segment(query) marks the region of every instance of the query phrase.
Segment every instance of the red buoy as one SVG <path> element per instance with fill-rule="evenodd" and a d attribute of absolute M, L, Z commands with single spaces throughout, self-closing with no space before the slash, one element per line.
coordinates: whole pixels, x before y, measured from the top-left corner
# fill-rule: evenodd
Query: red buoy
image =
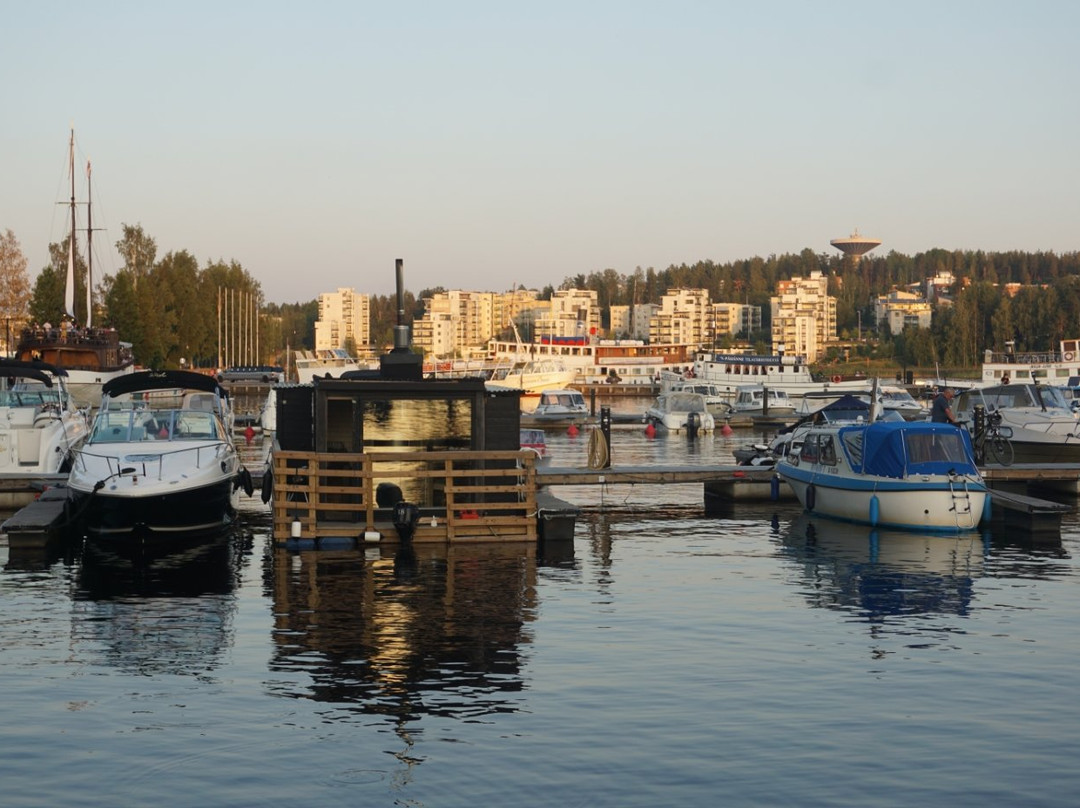
<path fill-rule="evenodd" d="M 645 433 L 649 438 L 653 438 L 656 433 L 655 425 L 651 422 L 647 424 L 645 429 Z"/>
<path fill-rule="evenodd" d="M 721 434 L 726 437 L 731 435 L 733 431 L 729 424 L 725 423 L 721 429 Z"/>
<path fill-rule="evenodd" d="M 567 433 L 570 437 L 574 437 L 578 436 L 579 432 L 578 428 L 575 424 L 571 424 L 568 428 Z"/>
<path fill-rule="evenodd" d="M 250 425 L 248 425 L 245 430 L 244 434 L 246 442 L 249 446 L 251 444 L 255 435 L 254 428 Z"/>

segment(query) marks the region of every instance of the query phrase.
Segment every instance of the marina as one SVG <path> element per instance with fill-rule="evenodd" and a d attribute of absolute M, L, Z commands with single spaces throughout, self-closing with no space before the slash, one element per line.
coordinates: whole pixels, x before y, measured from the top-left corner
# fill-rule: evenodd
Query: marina
<path fill-rule="evenodd" d="M 1071 767 L 1077 711 L 1068 672 L 1080 663 L 1075 644 L 1062 641 L 1080 613 L 1080 518 L 1069 508 L 1052 534 L 1017 532 L 999 515 L 978 532 L 952 536 L 870 529 L 809 515 L 793 499 L 745 501 L 730 515 L 708 515 L 702 487 L 750 432 L 702 441 L 646 439 L 641 429 L 616 433 L 610 469 L 586 470 L 587 440 L 553 429 L 537 477 L 580 510 L 569 546 L 550 548 L 532 542 L 383 544 L 306 549 L 277 542 L 270 506 L 248 500 L 230 533 L 174 554 L 132 561 L 80 547 L 41 552 L 0 541 L 0 585 L 7 609 L 0 666 L 20 697 L 9 706 L 10 736 L 24 754 L 0 763 L 12 805 L 63 799 L 91 777 L 78 766 L 46 770 L 44 759 L 107 745 L 115 753 L 94 761 L 95 799 L 138 804 L 165 788 L 184 788 L 188 798 L 211 805 L 368 802 L 467 805 L 476 800 L 475 755 L 494 776 L 480 789 L 493 801 L 547 805 L 576 800 L 643 807 L 673 800 L 704 803 L 720 788 L 741 803 L 795 802 L 909 804 L 916 792 L 931 802 L 963 803 L 977 780 L 981 804 L 1064 804 L 1077 784 Z M 289 747 L 291 767 L 270 767 L 238 789 L 235 773 Z M 1045 480 L 1045 469 L 1000 469 L 1004 481 Z M 900 784 L 913 766 L 922 768 L 918 789 Z M 1039 699 L 1015 699 L 1017 675 Z M 827 749 L 808 729 L 829 725 Z M 656 789 L 656 758 L 664 759 L 665 786 Z M 738 767 L 724 750 L 729 743 L 741 749 Z M 948 767 L 925 765 L 948 749 Z M 959 734 L 979 736 L 975 747 L 957 741 Z M 581 761 L 567 780 L 566 759 Z M 318 775 L 296 779 L 298 765 Z M 899 784 L 883 793 L 883 777 Z"/>

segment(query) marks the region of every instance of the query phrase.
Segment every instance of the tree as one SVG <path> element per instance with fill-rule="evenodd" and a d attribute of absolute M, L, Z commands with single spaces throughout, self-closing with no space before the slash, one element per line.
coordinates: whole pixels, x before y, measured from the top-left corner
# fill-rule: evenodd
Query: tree
<path fill-rule="evenodd" d="M 30 284 L 27 269 L 28 263 L 13 232 L 9 229 L 0 235 L 0 318 L 3 318 L 5 328 L 3 333 L 6 352 L 11 350 L 12 333 L 17 333 L 28 318 L 30 299 Z"/>
<path fill-rule="evenodd" d="M 31 319 L 40 324 L 47 322 L 58 324 L 64 314 L 64 297 L 66 281 L 66 269 L 62 272 L 54 265 L 49 265 L 41 270 L 34 284 L 29 306 Z"/>

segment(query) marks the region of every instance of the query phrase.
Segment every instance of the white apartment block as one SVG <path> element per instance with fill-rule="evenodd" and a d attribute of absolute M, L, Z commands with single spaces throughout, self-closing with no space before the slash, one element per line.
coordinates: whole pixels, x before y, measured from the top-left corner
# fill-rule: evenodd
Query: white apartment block
<path fill-rule="evenodd" d="M 713 303 L 711 307 L 710 330 L 714 340 L 725 334 L 734 335 L 747 335 L 754 331 L 760 330 L 762 326 L 762 307 L 737 303 Z"/>
<path fill-rule="evenodd" d="M 884 296 L 878 297 L 875 301 L 875 319 L 879 328 L 884 325 L 892 335 L 898 334 L 908 326 L 919 328 L 930 328 L 933 309 L 928 301 L 915 294 L 898 290 L 894 290 Z"/>
<path fill-rule="evenodd" d="M 345 348 L 350 337 L 357 353 L 363 353 L 370 349 L 370 295 L 357 293 L 353 288 L 340 288 L 335 292 L 320 294 L 318 300 L 318 319 L 315 324 L 315 350 L 324 350 Z"/>
<path fill-rule="evenodd" d="M 675 289 L 667 292 L 661 299 L 659 312 L 650 320 L 649 338 L 652 343 L 690 343 L 696 345 L 701 345 L 711 341 L 711 310 L 708 291 L 704 289 Z"/>
<path fill-rule="evenodd" d="M 533 341 L 539 341 L 544 337 L 599 336 L 601 322 L 597 292 L 593 290 L 559 290 L 554 293 L 550 302 L 550 312 L 546 315 L 536 319 L 534 325 Z"/>
<path fill-rule="evenodd" d="M 819 271 L 813 271 L 808 278 L 796 277 L 778 282 L 777 294 L 771 298 L 772 340 L 774 353 L 783 346 L 784 353 L 805 356 L 807 362 L 815 362 L 827 344 L 837 339 L 836 311 L 836 299 L 828 295 L 828 278 Z"/>
<path fill-rule="evenodd" d="M 623 338 L 640 340 L 644 341 L 649 339 L 649 331 L 650 321 L 658 314 L 660 307 L 656 304 L 637 304 L 632 307 L 628 305 L 613 305 L 609 307 L 610 325 L 610 335 L 614 338 Z"/>
<path fill-rule="evenodd" d="M 454 290 L 437 293 L 432 297 L 424 299 L 425 313 L 413 323 L 413 344 L 427 355 L 446 357 L 467 354 L 469 348 L 486 344 L 498 331 L 496 312 L 499 308 L 496 302 L 497 293 Z"/>

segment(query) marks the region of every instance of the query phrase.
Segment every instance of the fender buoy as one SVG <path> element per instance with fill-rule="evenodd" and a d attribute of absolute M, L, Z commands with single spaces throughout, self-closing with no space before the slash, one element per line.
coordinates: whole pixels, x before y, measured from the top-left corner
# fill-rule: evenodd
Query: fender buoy
<path fill-rule="evenodd" d="M 811 482 L 806 489 L 806 508 L 808 511 L 812 511 L 816 504 L 816 491 L 815 487 Z"/>
<path fill-rule="evenodd" d="M 780 479 L 779 475 L 774 474 L 770 481 L 770 499 L 775 502 L 779 500 L 780 486 Z"/>
<path fill-rule="evenodd" d="M 880 503 L 876 494 L 871 497 L 869 505 L 869 520 L 872 527 L 877 527 L 878 525 L 880 514 Z"/>
<path fill-rule="evenodd" d="M 263 503 L 269 503 L 272 497 L 273 489 L 273 475 L 271 470 L 267 469 L 264 473 L 262 478 L 261 495 Z"/>
<path fill-rule="evenodd" d="M 834 383 L 838 383 L 842 381 L 842 379 L 840 375 L 834 375 L 830 380 Z"/>

